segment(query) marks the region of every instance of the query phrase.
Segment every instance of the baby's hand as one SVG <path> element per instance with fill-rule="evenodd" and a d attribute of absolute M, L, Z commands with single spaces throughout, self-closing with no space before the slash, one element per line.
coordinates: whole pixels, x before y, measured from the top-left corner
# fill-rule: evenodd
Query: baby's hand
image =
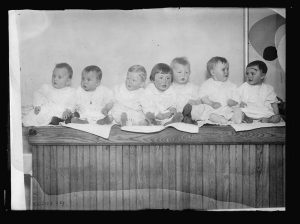
<path fill-rule="evenodd" d="M 168 112 L 164 113 L 160 113 L 156 115 L 156 118 L 160 120 L 163 120 L 171 117 L 172 115 L 172 113 L 171 112 Z"/>
<path fill-rule="evenodd" d="M 62 117 L 62 119 L 66 120 L 67 118 L 71 116 L 72 113 L 71 110 L 67 109 L 63 112 Z"/>
<path fill-rule="evenodd" d="M 172 107 L 170 107 L 169 110 L 173 116 L 177 111 L 176 108 Z"/>
<path fill-rule="evenodd" d="M 108 113 L 109 109 L 105 107 L 101 110 L 101 113 L 106 116 L 107 114 L 108 116 Z"/>
<path fill-rule="evenodd" d="M 212 107 L 215 109 L 217 109 L 221 107 L 221 104 L 218 102 L 212 102 Z"/>
<path fill-rule="evenodd" d="M 192 105 L 197 105 L 201 104 L 201 99 L 198 99 L 196 100 L 191 99 L 187 102 Z"/>
<path fill-rule="evenodd" d="M 238 104 L 239 103 L 234 100 L 230 99 L 227 101 L 227 105 L 230 107 L 234 106 Z"/>
<path fill-rule="evenodd" d="M 240 104 L 240 107 L 243 108 L 247 106 L 247 104 L 246 103 L 242 101 Z"/>
<path fill-rule="evenodd" d="M 36 106 L 35 108 L 34 106 L 34 112 L 36 115 L 41 111 L 41 107 L 40 106 Z"/>

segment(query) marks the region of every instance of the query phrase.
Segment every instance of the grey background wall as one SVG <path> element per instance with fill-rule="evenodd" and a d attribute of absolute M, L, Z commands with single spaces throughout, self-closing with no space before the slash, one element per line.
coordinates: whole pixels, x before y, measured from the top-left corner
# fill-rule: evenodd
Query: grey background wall
<path fill-rule="evenodd" d="M 80 85 L 81 70 L 86 66 L 94 64 L 99 66 L 103 72 L 102 84 L 111 87 L 124 81 L 127 70 L 131 65 L 140 64 L 144 66 L 149 74 L 154 64 L 161 62 L 169 64 L 174 57 L 187 56 L 191 64 L 192 73 L 190 78 L 192 82 L 200 85 L 205 79 L 206 63 L 212 56 L 222 56 L 227 58 L 230 64 L 230 80 L 239 85 L 243 82 L 244 64 L 244 24 L 242 8 L 191 8 L 175 9 L 124 10 L 99 10 L 95 11 L 87 10 L 45 11 L 19 11 L 17 19 L 19 42 L 19 51 L 21 71 L 21 87 L 22 105 L 32 104 L 32 94 L 44 83 L 50 83 L 53 69 L 56 63 L 67 62 L 73 67 L 74 73 L 72 84 L 75 88 Z"/>

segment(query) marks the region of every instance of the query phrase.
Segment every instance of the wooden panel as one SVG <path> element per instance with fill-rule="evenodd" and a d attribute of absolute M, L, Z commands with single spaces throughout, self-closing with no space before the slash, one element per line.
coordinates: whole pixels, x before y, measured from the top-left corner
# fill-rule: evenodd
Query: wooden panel
<path fill-rule="evenodd" d="M 116 178 L 117 196 L 117 210 L 123 210 L 123 175 L 122 170 L 123 162 L 122 153 L 123 151 L 122 146 L 116 146 Z"/>
<path fill-rule="evenodd" d="M 277 168 L 276 183 L 277 186 L 276 191 L 276 198 L 277 202 L 276 206 L 279 207 L 284 207 L 283 198 L 283 150 L 282 145 L 276 145 L 276 170 Z"/>
<path fill-rule="evenodd" d="M 52 146 L 51 148 L 50 157 L 50 164 L 51 168 L 50 177 L 51 181 L 50 188 L 51 195 L 57 195 L 58 193 L 57 174 L 58 176 L 57 167 L 57 148 L 56 146 Z M 49 209 L 53 210 L 54 208 L 54 211 L 57 207 L 56 208 L 57 202 L 57 196 L 56 198 L 55 196 L 50 198 L 50 207 Z"/>
<path fill-rule="evenodd" d="M 258 207 L 263 207 L 263 183 L 262 179 L 263 165 L 263 146 L 261 145 L 257 145 L 256 148 L 256 185 L 256 202 L 255 207 L 260 208 Z"/>
<path fill-rule="evenodd" d="M 65 192 L 63 196 L 63 202 L 62 206 L 64 210 L 70 210 L 71 206 L 70 201 L 70 164 L 70 146 L 64 146 L 63 149 L 63 167 L 62 174 L 64 178 L 63 187 L 63 192 Z"/>
<path fill-rule="evenodd" d="M 89 170 L 90 178 L 90 210 L 96 210 L 97 208 L 97 166 L 96 162 L 97 157 L 96 146 L 90 146 L 89 153 L 90 151 L 89 158 L 89 162 L 90 172 Z"/>
<path fill-rule="evenodd" d="M 37 149 L 37 170 L 37 178 L 40 189 L 41 190 L 37 191 L 37 197 L 38 205 L 37 209 L 39 210 L 43 210 L 48 207 L 46 206 L 45 205 L 43 188 L 45 186 L 44 181 L 44 162 L 43 164 L 44 156 L 44 151 L 43 146 L 38 146 Z"/>
<path fill-rule="evenodd" d="M 37 171 L 38 173 L 37 166 L 38 162 L 37 155 L 38 157 L 37 150 L 37 146 L 33 145 L 32 148 L 32 170 L 33 174 L 32 189 L 32 202 L 33 200 L 32 206 L 33 210 L 37 210 L 38 208 L 38 192 L 37 175 Z"/>
<path fill-rule="evenodd" d="M 270 173 L 270 179 L 269 177 L 270 182 L 270 186 L 269 190 L 270 194 L 270 198 L 269 203 L 270 207 L 276 207 L 277 202 L 276 193 L 276 186 L 277 172 L 276 155 L 276 146 L 274 145 L 270 145 L 269 149 L 270 151 L 270 155 L 269 153 L 270 159 L 269 157 Z"/>
<path fill-rule="evenodd" d="M 123 146 L 123 209 L 125 210 L 129 210 L 130 208 L 129 190 L 130 186 L 129 183 L 130 179 L 129 168 L 130 170 L 129 163 L 130 165 L 129 154 L 130 156 L 129 146 Z"/>
<path fill-rule="evenodd" d="M 197 203 L 198 199 L 196 194 L 197 190 L 196 185 L 196 165 L 198 161 L 196 161 L 196 146 L 194 145 L 190 145 L 189 162 L 190 160 L 189 169 L 189 174 L 190 182 L 189 186 L 190 198 L 190 203 L 189 208 L 194 209 L 197 207 Z"/>
<path fill-rule="evenodd" d="M 183 202 L 182 193 L 182 146 L 180 145 L 176 145 L 176 152 L 175 150 L 176 156 L 176 208 L 177 210 L 181 210 L 183 208 L 182 206 Z"/>
<path fill-rule="evenodd" d="M 109 193 L 110 185 L 110 147 L 108 146 L 103 146 L 103 171 L 103 188 L 104 192 L 103 197 L 103 209 L 105 210 L 109 210 L 110 208 L 110 197 Z"/>
<path fill-rule="evenodd" d="M 177 208 L 176 203 L 176 164 L 176 149 L 175 145 L 170 145 L 169 152 L 168 164 L 168 168 L 169 180 L 168 180 L 170 192 L 169 190 L 169 207 L 171 210 L 175 210 Z"/>
<path fill-rule="evenodd" d="M 203 187 L 203 147 L 205 147 L 201 145 L 197 145 L 196 148 L 196 186 L 196 200 L 197 198 L 196 208 L 203 209 L 203 198 L 204 194 Z M 200 195 L 200 200 L 198 199 Z"/>
<path fill-rule="evenodd" d="M 229 201 L 231 202 L 235 202 L 237 201 L 236 192 L 237 188 L 236 173 L 236 145 L 230 145 L 229 152 L 230 156 L 229 169 L 230 175 L 229 182 Z M 236 208 L 235 203 L 231 203 L 229 207 L 232 209 Z"/>
<path fill-rule="evenodd" d="M 187 133 L 179 131 L 173 128 L 169 128 L 157 133 L 136 133 L 123 131 L 116 125 L 112 127 L 110 134 L 109 139 L 105 139 L 98 136 L 74 129 L 56 126 L 57 127 L 37 127 L 31 128 L 36 131 L 36 134 L 31 134 L 28 138 L 30 144 L 76 144 L 80 145 L 93 144 L 109 144 L 114 145 L 119 144 L 123 145 L 128 144 L 137 144 L 143 145 L 147 144 L 152 145 L 153 143 L 158 144 L 182 144 L 182 142 L 189 144 L 244 144 L 242 143 L 251 144 L 267 144 L 271 143 L 273 144 L 278 143 L 283 144 L 285 141 L 285 127 L 274 127 L 262 128 L 241 132 L 237 132 L 230 126 L 226 126 L 222 127 L 218 126 L 204 126 L 199 129 L 199 133 L 195 134 Z"/>
<path fill-rule="evenodd" d="M 71 206 L 70 204 L 71 210 L 77 210 L 77 201 L 79 200 L 78 198 L 78 194 L 77 192 L 79 191 L 78 184 L 78 177 L 79 179 L 78 170 L 78 157 L 77 159 L 78 153 L 77 146 L 70 146 L 70 171 L 71 169 L 70 178 L 71 192 L 72 192 L 70 200 Z"/>
<path fill-rule="evenodd" d="M 169 192 L 166 192 L 170 189 L 169 186 L 169 158 L 170 146 L 166 146 L 164 145 L 162 149 L 162 189 L 163 187 L 162 208 L 164 209 L 168 209 L 169 207 Z"/>
<path fill-rule="evenodd" d="M 64 157 L 64 153 L 63 149 L 64 149 L 62 145 L 58 145 L 57 148 L 57 171 L 56 169 L 57 177 L 57 189 L 58 187 L 57 202 L 56 209 L 61 210 L 65 209 L 64 208 L 64 194 L 63 196 L 64 190 L 64 178 L 63 173 L 64 165 L 63 167 Z"/>
<path fill-rule="evenodd" d="M 235 172 L 236 176 L 236 201 L 239 205 L 235 206 L 238 208 L 242 208 L 243 192 L 243 183 L 242 168 L 243 156 L 242 145 L 237 145 L 236 148 L 236 168 Z"/>
<path fill-rule="evenodd" d="M 263 162 L 262 179 L 262 185 L 263 197 L 262 195 L 263 201 L 262 206 L 265 207 L 269 207 L 269 171 L 269 145 L 264 145 L 263 150 Z"/>
<path fill-rule="evenodd" d="M 104 180 L 103 162 L 104 158 L 103 157 L 103 147 L 101 146 L 96 146 L 96 153 L 97 175 L 97 210 L 103 210 L 104 208 Z"/>
<path fill-rule="evenodd" d="M 250 145 L 250 149 L 249 147 L 250 153 L 250 171 L 249 169 L 250 176 L 250 180 L 249 178 L 250 184 L 250 193 L 249 206 L 254 207 L 255 207 L 256 197 L 256 180 L 255 176 L 256 172 L 256 146 L 254 145 Z"/>
<path fill-rule="evenodd" d="M 223 158 L 222 160 L 222 145 L 217 145 L 216 148 L 216 154 L 215 152 L 216 160 L 216 165 L 215 163 L 216 169 L 216 199 L 217 201 L 216 208 L 223 208 L 223 187 L 224 181 L 223 177 L 222 162 Z"/>
<path fill-rule="evenodd" d="M 224 209 L 228 209 L 229 207 L 229 190 L 230 186 L 229 175 L 230 175 L 229 170 L 230 169 L 229 164 L 230 159 L 229 154 L 229 145 L 223 145 L 222 148 L 222 163 L 223 181 L 223 195 L 222 193 L 223 198 L 223 202 L 227 202 L 222 204 Z"/>
<path fill-rule="evenodd" d="M 137 184 L 136 189 L 137 187 L 136 198 L 137 198 L 136 209 L 142 209 L 144 208 L 143 197 L 143 159 L 143 147 L 141 146 L 137 146 L 136 149 L 136 174 L 137 172 L 136 180 Z"/>
<path fill-rule="evenodd" d="M 190 205 L 190 194 L 189 196 L 190 190 L 190 167 L 190 149 L 189 145 L 183 145 L 182 148 L 182 189 L 182 209 L 189 209 Z"/>
<path fill-rule="evenodd" d="M 130 146 L 129 157 L 130 162 L 129 163 L 129 202 L 129 209 L 132 210 L 136 210 L 137 206 L 137 201 L 136 190 L 137 186 L 136 175 L 136 146 Z"/>
<path fill-rule="evenodd" d="M 110 145 L 109 152 L 109 173 L 110 177 L 109 178 L 109 190 L 110 206 L 109 210 L 116 210 L 117 206 L 117 192 L 116 173 L 116 146 L 112 145 L 111 147 Z"/>
<path fill-rule="evenodd" d="M 155 209 L 162 208 L 162 149 L 158 146 L 150 146 L 150 208 Z"/>
<path fill-rule="evenodd" d="M 83 152 L 83 168 L 84 166 L 83 173 L 83 186 L 85 190 L 83 192 L 84 199 L 83 200 L 83 206 L 84 210 L 90 210 L 91 195 L 90 194 L 90 160 L 89 153 L 90 155 L 89 146 L 86 145 L 82 148 Z"/>
<path fill-rule="evenodd" d="M 143 208 L 148 209 L 150 208 L 150 147 L 148 146 L 143 146 L 143 164 L 142 177 L 143 185 L 142 185 L 144 193 L 143 196 Z"/>
<path fill-rule="evenodd" d="M 43 160 L 44 172 L 43 174 L 44 178 L 44 186 L 43 186 L 45 194 L 44 201 L 45 199 L 45 209 L 48 209 L 50 205 L 51 201 L 50 199 L 51 195 L 50 196 L 51 190 L 50 192 L 51 178 L 50 179 L 51 171 L 51 164 L 50 158 L 51 146 L 43 146 L 44 148 L 44 162 Z"/>
<path fill-rule="evenodd" d="M 244 207 L 248 207 L 250 203 L 250 173 L 249 175 L 250 167 L 250 146 L 248 145 L 243 145 L 242 154 L 242 175 L 243 179 L 242 194 L 242 202 L 244 206 Z"/>

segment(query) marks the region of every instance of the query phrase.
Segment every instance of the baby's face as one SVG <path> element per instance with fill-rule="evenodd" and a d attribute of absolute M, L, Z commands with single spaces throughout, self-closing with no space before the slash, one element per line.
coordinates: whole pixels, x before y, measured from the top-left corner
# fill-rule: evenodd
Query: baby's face
<path fill-rule="evenodd" d="M 246 67 L 246 72 L 245 76 L 246 78 L 246 82 L 251 85 L 257 85 L 262 83 L 265 77 L 265 74 L 257 67 L 259 66 L 251 66 L 247 68 Z"/>
<path fill-rule="evenodd" d="M 155 86 L 158 90 L 163 91 L 167 90 L 170 86 L 172 82 L 172 75 L 168 73 L 168 74 L 157 73 L 156 75 L 155 73 L 154 84 Z"/>
<path fill-rule="evenodd" d="M 100 81 L 97 76 L 97 73 L 93 71 L 89 72 L 83 72 L 81 82 L 81 87 L 86 91 L 93 91 L 100 85 Z"/>
<path fill-rule="evenodd" d="M 127 75 L 125 83 L 126 81 L 126 88 L 130 91 L 136 90 L 142 87 L 142 86 L 144 82 L 142 78 L 139 74 L 140 73 L 132 72 L 128 72 Z"/>
<path fill-rule="evenodd" d="M 186 84 L 189 80 L 190 73 L 190 69 L 189 66 L 185 65 L 178 64 L 174 64 L 173 69 L 174 78 L 174 82 L 181 84 Z"/>
<path fill-rule="evenodd" d="M 229 64 L 227 63 L 218 62 L 211 71 L 211 74 L 214 80 L 218 81 L 222 81 L 223 82 L 227 81 L 227 80 L 229 76 Z"/>
<path fill-rule="evenodd" d="M 65 68 L 56 68 L 53 70 L 52 79 L 52 86 L 55 88 L 60 89 L 70 85 L 70 80 L 68 70 Z"/>

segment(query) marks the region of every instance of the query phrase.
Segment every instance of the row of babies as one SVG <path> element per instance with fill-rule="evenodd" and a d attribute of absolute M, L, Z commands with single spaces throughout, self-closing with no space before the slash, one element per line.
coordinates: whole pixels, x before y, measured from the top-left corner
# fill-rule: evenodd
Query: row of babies
<path fill-rule="evenodd" d="M 81 76 L 81 84 L 77 89 L 71 88 L 71 82 L 73 71 L 70 65 L 66 63 L 57 64 L 53 71 L 51 85 L 45 83 L 38 91 L 34 92 L 33 101 L 33 108 L 23 118 L 23 125 L 30 126 L 56 125 L 60 122 L 85 124 L 89 123 L 102 125 L 114 122 L 121 125 L 165 125 L 175 122 L 181 122 L 195 124 L 199 121 L 209 121 L 220 124 L 237 123 L 245 122 L 250 123 L 254 120 L 265 122 L 278 123 L 281 119 L 279 114 L 277 97 L 272 86 L 264 83 L 267 70 L 266 64 L 261 61 L 253 61 L 247 65 L 245 74 L 246 82 L 237 87 L 237 85 L 228 80 L 229 74 L 229 62 L 223 57 L 213 57 L 207 63 L 207 71 L 210 76 L 200 87 L 189 81 L 191 71 L 189 60 L 185 57 L 179 57 L 172 60 L 171 64 L 159 63 L 152 68 L 150 75 L 150 83 L 146 86 L 147 73 L 144 67 L 140 65 L 134 65 L 129 68 L 126 77 L 125 82 L 116 86 L 112 90 L 101 84 L 102 72 L 98 66 L 92 65 L 83 69 Z"/>

